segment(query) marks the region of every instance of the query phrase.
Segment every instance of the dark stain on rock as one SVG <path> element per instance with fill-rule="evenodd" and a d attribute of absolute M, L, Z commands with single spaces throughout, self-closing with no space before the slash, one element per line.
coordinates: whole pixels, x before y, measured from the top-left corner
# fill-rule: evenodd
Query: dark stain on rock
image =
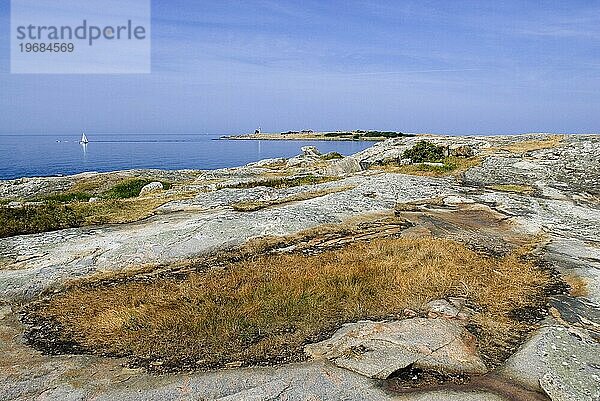
<path fill-rule="evenodd" d="M 433 391 L 486 392 L 494 394 L 506 400 L 515 401 L 551 401 L 546 395 L 526 389 L 492 372 L 485 375 L 478 376 L 456 375 L 449 375 L 438 372 L 428 372 L 410 366 L 397 372 L 391 377 L 381 383 L 381 387 L 387 392 L 391 394 L 409 394 L 428 393 Z"/>

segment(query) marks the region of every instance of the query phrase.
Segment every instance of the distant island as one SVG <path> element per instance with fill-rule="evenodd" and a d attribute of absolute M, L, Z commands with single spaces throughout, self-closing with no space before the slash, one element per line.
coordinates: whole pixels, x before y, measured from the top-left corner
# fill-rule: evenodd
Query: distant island
<path fill-rule="evenodd" d="M 262 132 L 259 128 L 253 133 L 234 135 L 230 135 L 222 136 L 221 139 L 250 140 L 342 140 L 346 141 L 350 140 L 361 141 L 359 140 L 372 141 L 382 141 L 386 139 L 402 137 L 413 137 L 417 134 L 410 134 L 394 131 L 363 130 L 343 131 L 314 131 L 310 129 L 306 129 L 298 131 L 290 131 L 275 133 L 268 133 Z"/>

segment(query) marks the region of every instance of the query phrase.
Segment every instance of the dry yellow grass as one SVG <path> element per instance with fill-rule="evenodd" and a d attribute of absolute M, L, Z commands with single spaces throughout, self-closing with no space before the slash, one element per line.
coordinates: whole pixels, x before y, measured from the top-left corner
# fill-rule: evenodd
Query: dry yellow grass
<path fill-rule="evenodd" d="M 508 151 L 514 153 L 522 153 L 530 151 L 553 148 L 559 146 L 561 142 L 565 137 L 564 135 L 549 135 L 547 139 L 539 140 L 532 140 L 517 142 L 513 143 L 509 145 L 492 148 L 488 150 L 503 150 Z"/>
<path fill-rule="evenodd" d="M 548 276 L 523 259 L 519 251 L 499 259 L 483 256 L 456 242 L 425 237 L 417 239 L 382 239 L 359 243 L 311 256 L 296 254 L 258 256 L 217 269 L 192 273 L 181 279 L 161 279 L 122 282 L 107 286 L 94 285 L 73 287 L 40 306 L 32 313 L 54 320 L 61 328 L 62 341 L 74 341 L 95 353 L 129 356 L 143 362 L 158 362 L 168 369 L 184 366 L 216 367 L 237 361 L 246 364 L 289 360 L 299 357 L 303 344 L 337 328 L 344 322 L 367 318 L 377 319 L 401 314 L 405 308 L 419 309 L 430 300 L 451 296 L 464 296 L 481 310 L 477 321 L 484 348 L 513 345 L 515 333 L 522 333 L 528 327 L 511 319 L 511 311 L 529 306 L 541 298 Z"/>
<path fill-rule="evenodd" d="M 68 192 L 84 192 L 99 193 L 110 188 L 119 183 L 129 178 L 131 178 L 118 173 L 105 173 L 96 175 L 88 177 L 84 177 L 76 181 Z"/>
<path fill-rule="evenodd" d="M 535 190 L 533 187 L 526 185 L 511 184 L 505 185 L 501 184 L 503 185 L 498 184 L 500 185 L 492 185 L 488 188 L 493 189 L 498 191 L 518 193 L 529 195 L 532 194 Z"/>
<path fill-rule="evenodd" d="M 170 201 L 178 199 L 184 199 L 186 196 L 166 196 L 164 197 L 151 197 L 124 199 L 111 199 L 103 200 L 93 203 L 82 202 L 78 203 L 73 203 L 72 207 L 86 217 L 84 225 L 107 224 L 117 224 L 137 221 L 152 216 L 156 208 Z"/>
<path fill-rule="evenodd" d="M 413 175 L 439 177 L 442 176 L 454 176 L 459 175 L 467 170 L 480 164 L 482 160 L 478 157 L 466 158 L 455 157 L 451 156 L 444 159 L 443 166 L 434 166 L 420 163 L 405 165 L 385 164 L 387 165 L 375 165 L 370 168 L 387 172 Z"/>
<path fill-rule="evenodd" d="M 569 291 L 570 295 L 577 297 L 583 297 L 588 295 L 587 283 L 584 279 L 579 276 L 575 275 L 567 275 L 563 277 L 565 281 L 569 287 Z"/>

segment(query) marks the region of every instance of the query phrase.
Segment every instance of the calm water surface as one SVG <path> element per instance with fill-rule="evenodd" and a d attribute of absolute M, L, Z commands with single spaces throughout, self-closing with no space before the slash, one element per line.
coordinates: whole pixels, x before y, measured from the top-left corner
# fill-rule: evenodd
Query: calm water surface
<path fill-rule="evenodd" d="M 9 179 L 21 177 L 63 175 L 92 171 L 104 172 L 108 171 L 139 168 L 176 169 L 212 169 L 238 166 L 266 158 L 281 157 L 291 157 L 300 153 L 300 147 L 310 145 L 317 146 L 322 153 L 333 151 L 346 155 L 354 153 L 371 146 L 373 142 L 343 141 L 266 141 L 216 140 L 221 135 L 213 134 L 88 134 L 89 144 L 85 146 L 79 144 L 80 135 L 25 135 L 0 135 L 0 179 Z"/>

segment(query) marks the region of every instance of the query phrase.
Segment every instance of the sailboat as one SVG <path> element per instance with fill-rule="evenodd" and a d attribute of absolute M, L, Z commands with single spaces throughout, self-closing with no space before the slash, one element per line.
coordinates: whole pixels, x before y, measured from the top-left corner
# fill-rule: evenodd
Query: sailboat
<path fill-rule="evenodd" d="M 89 142 L 89 141 L 86 136 L 85 133 L 82 133 L 82 136 L 80 142 L 82 144 L 88 144 Z"/>

